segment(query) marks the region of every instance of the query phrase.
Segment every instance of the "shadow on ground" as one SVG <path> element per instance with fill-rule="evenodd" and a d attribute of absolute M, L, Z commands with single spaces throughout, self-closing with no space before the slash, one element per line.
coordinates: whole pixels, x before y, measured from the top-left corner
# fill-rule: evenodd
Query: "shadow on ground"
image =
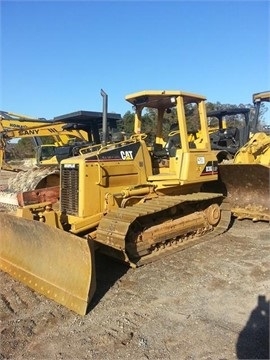
<path fill-rule="evenodd" d="M 241 332 L 240 332 L 236 347 L 237 355 L 238 359 L 269 359 L 269 313 L 270 301 L 267 301 L 265 295 L 259 295 L 257 307 L 252 311 L 250 316 L 245 326 Z"/>
<path fill-rule="evenodd" d="M 95 257 L 96 273 L 97 286 L 95 294 L 90 304 L 87 312 L 89 312 L 95 307 L 110 288 L 130 269 L 128 265 L 117 261 L 110 257 L 96 251 Z"/>

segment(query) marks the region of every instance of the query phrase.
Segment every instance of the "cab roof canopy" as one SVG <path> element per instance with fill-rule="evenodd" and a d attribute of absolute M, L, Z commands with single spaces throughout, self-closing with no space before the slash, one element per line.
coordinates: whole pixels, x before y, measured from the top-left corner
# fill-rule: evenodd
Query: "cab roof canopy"
<path fill-rule="evenodd" d="M 253 102 L 262 101 L 270 102 L 270 91 L 263 91 L 265 92 L 261 92 L 253 94 Z"/>
<path fill-rule="evenodd" d="M 87 111 L 79 110 L 81 111 L 78 111 L 59 116 L 55 117 L 54 117 L 53 121 L 55 122 L 59 122 L 59 121 L 67 123 L 71 123 L 88 125 L 95 124 L 99 127 L 101 128 L 102 126 L 103 113 L 101 112 Z M 121 115 L 117 113 L 107 113 L 107 120 L 111 127 L 116 127 L 116 124 L 117 120 L 121 120 Z"/>
<path fill-rule="evenodd" d="M 177 104 L 175 98 L 179 96 L 183 97 L 185 103 L 198 102 L 202 100 L 206 100 L 205 96 L 200 95 L 186 92 L 182 91 L 152 90 L 146 90 L 126 95 L 125 99 L 133 105 L 135 106 L 139 106 L 153 108 L 169 108 Z"/>
<path fill-rule="evenodd" d="M 215 110 L 209 111 L 207 112 L 207 116 L 210 117 L 221 117 L 233 115 L 243 114 L 247 114 L 250 112 L 250 108 L 229 108 L 225 109 Z"/>

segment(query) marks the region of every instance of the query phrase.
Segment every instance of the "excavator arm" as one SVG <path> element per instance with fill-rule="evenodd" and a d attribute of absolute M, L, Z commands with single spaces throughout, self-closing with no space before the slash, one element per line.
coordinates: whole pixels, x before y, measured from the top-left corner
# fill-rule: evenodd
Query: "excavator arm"
<path fill-rule="evenodd" d="M 60 122 L 57 123 L 45 121 L 31 120 L 5 119 L 1 117 L 0 123 L 1 149 L 0 157 L 1 159 L 1 169 L 11 170 L 12 168 L 4 162 L 4 157 L 7 141 L 18 138 L 32 138 L 37 146 L 37 154 L 41 152 L 43 142 L 41 138 L 47 137 L 51 137 L 54 143 L 49 147 L 58 147 L 67 145 L 73 142 L 83 142 L 88 143 L 88 133 L 81 129 L 72 127 L 70 123 L 67 129 L 67 124 Z M 56 159 L 52 159 L 46 163 L 50 165 L 56 164 L 58 163 Z"/>

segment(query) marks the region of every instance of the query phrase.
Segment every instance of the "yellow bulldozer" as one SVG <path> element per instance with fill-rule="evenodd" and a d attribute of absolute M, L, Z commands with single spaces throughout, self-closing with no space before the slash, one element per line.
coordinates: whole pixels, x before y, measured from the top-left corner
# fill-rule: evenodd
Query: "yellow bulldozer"
<path fill-rule="evenodd" d="M 236 153 L 231 163 L 223 163 L 219 165 L 220 178 L 225 190 L 225 194 L 230 202 L 233 215 L 239 219 L 251 219 L 254 221 L 270 221 L 270 201 L 269 197 L 270 175 L 270 134 L 258 130 L 260 109 L 263 102 L 270 102 L 270 91 L 253 94 L 253 100 L 255 111 L 253 120 L 251 124 L 250 130 L 253 135 Z"/>
<path fill-rule="evenodd" d="M 95 291 L 96 281 L 94 255 L 97 250 L 133 267 L 142 265 L 219 235 L 227 230 L 231 217 L 230 207 L 222 193 L 210 192 L 203 192 L 202 188 L 205 183 L 214 183 L 218 178 L 218 163 L 215 153 L 211 150 L 208 130 L 204 96 L 181 91 L 149 90 L 126 95 L 126 99 L 135 110 L 134 133 L 127 139 L 112 143 L 106 141 L 106 127 L 104 127 L 104 139 L 101 146 L 90 146 L 79 150 L 79 155 L 62 160 L 60 164 L 60 195 L 58 203 L 38 202 L 18 208 L 16 215 L 0 213 L 0 268 L 34 290 L 82 315 L 86 314 L 90 302 Z M 157 114 L 154 143 L 149 141 L 143 131 L 143 113 L 145 108 L 152 108 Z M 187 108 L 191 103 L 195 111 L 201 134 L 200 141 L 196 143 L 190 140 L 187 128 Z M 165 140 L 163 132 L 164 113 L 172 108 L 176 109 L 178 130 L 171 131 Z"/>

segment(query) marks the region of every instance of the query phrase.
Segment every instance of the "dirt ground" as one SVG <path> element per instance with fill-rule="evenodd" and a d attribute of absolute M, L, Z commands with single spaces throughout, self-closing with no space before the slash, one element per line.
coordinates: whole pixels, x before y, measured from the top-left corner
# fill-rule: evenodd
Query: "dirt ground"
<path fill-rule="evenodd" d="M 66 359 L 178 359 L 192 360 L 229 359 L 269 359 L 270 244 L 269 237 L 269 225 L 265 223 L 254 223 L 247 221 L 236 221 L 227 233 L 216 238 L 137 269 L 131 269 L 104 256 L 97 254 L 96 262 L 98 287 L 89 313 L 82 317 L 30 290 L 4 273 L 0 272 L 1 290 L 0 308 L 1 312 L 1 342 L 0 359 L 25 359 L 29 360 Z"/>
<path fill-rule="evenodd" d="M 131 269 L 101 254 L 96 254 L 97 288 L 89 313 L 85 316 L 80 316 L 36 293 L 14 280 L 7 274 L 0 272 L 1 293 L 0 304 L 0 359 L 26 360 L 79 359 L 112 360 L 116 359 L 153 360 L 198 360 L 269 359 L 269 316 L 270 294 L 270 246 L 269 223 L 246 221 L 233 221 L 230 228 L 225 234 L 152 263 L 136 269 Z"/>

